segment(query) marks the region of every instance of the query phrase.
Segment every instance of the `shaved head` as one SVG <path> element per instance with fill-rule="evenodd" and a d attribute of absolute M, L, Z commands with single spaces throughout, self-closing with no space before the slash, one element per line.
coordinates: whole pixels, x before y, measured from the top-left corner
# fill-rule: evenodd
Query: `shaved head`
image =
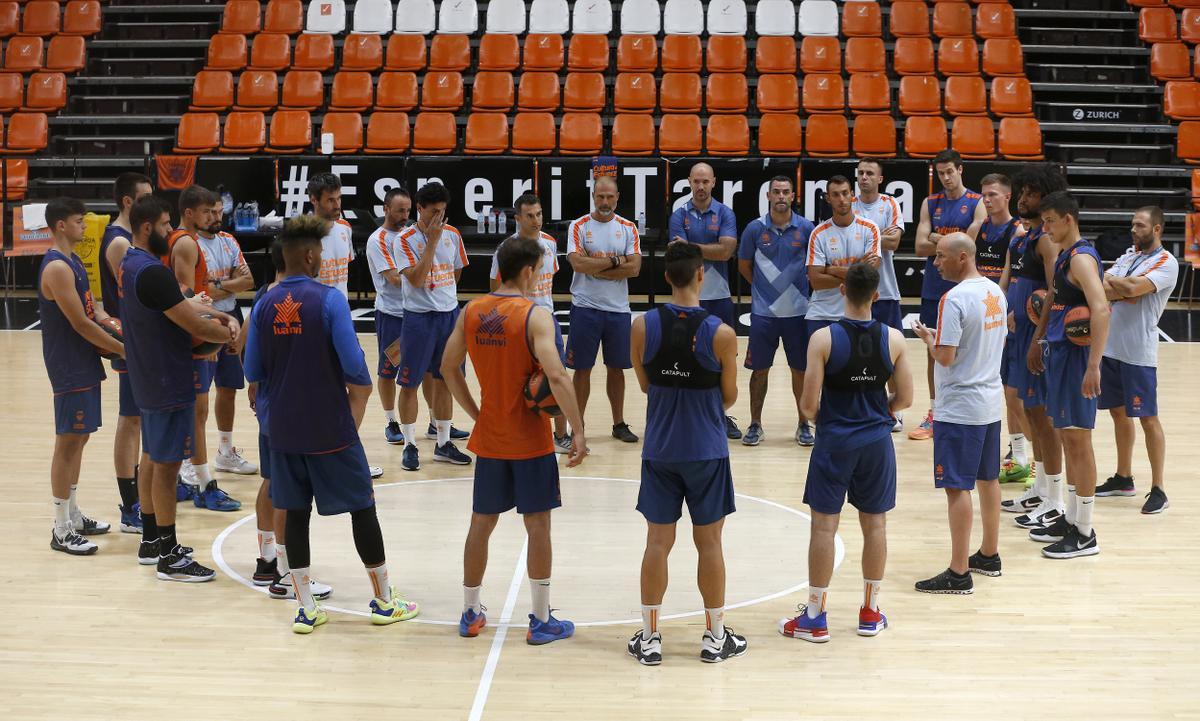
<path fill-rule="evenodd" d="M 975 242 L 963 232 L 955 232 L 942 237 L 936 245 L 934 265 L 944 280 L 958 282 L 966 278 L 978 275 L 975 263 Z"/>
<path fill-rule="evenodd" d="M 593 183 L 593 188 L 594 192 L 600 190 L 602 185 L 609 185 L 612 191 L 618 191 L 618 185 L 617 181 L 614 177 L 605 175 L 606 176 L 601 176 L 595 179 Z"/>
<path fill-rule="evenodd" d="M 689 172 L 689 178 L 691 178 L 706 174 L 709 177 L 715 177 L 715 172 L 711 165 L 704 162 L 699 162 L 692 166 Z"/>
<path fill-rule="evenodd" d="M 712 194 L 715 184 L 715 172 L 711 165 L 703 162 L 699 162 L 692 166 L 689 172 L 688 181 L 691 192 L 691 204 L 702 211 L 706 211 L 710 206 L 712 199 Z"/>
<path fill-rule="evenodd" d="M 949 252 L 956 253 L 964 252 L 973 254 L 975 250 L 975 244 L 967 234 L 960 232 L 956 232 L 948 235 L 941 239 L 938 244 L 940 246 L 944 244 Z"/>

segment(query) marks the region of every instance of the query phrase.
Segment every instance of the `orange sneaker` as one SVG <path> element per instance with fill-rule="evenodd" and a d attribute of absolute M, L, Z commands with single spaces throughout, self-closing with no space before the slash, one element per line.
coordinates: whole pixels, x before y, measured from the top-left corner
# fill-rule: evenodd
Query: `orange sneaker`
<path fill-rule="evenodd" d="M 909 432 L 908 437 L 913 440 L 929 440 L 933 438 L 933 419 L 932 410 L 929 410 L 924 419 L 918 427 Z"/>

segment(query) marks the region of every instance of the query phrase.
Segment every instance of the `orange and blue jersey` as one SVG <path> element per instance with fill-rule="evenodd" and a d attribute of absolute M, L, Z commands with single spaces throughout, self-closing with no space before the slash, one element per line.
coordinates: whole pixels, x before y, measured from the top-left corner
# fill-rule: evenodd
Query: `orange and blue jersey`
<path fill-rule="evenodd" d="M 934 193 L 925 199 L 932 232 L 942 235 L 958 232 L 966 232 L 972 224 L 976 208 L 983 198 L 978 192 L 964 189 L 963 195 L 952 200 L 943 192 Z M 921 299 L 937 300 L 956 284 L 943 279 L 934 264 L 934 256 L 927 257 L 923 276 Z"/>
<path fill-rule="evenodd" d="M 1054 285 L 1054 299 L 1045 336 L 1049 342 L 1059 342 L 1066 341 L 1064 322 L 1066 314 L 1073 308 L 1087 305 L 1087 300 L 1083 291 L 1069 280 L 1068 274 L 1074 257 L 1081 254 L 1091 257 L 1095 262 L 1097 277 L 1103 279 L 1103 268 L 1100 256 L 1091 241 L 1080 239 L 1069 248 L 1059 254 L 1055 264 Z"/>
<path fill-rule="evenodd" d="M 889 437 L 895 421 L 890 414 L 886 384 L 895 370 L 891 359 L 889 327 L 874 320 L 862 321 L 843 318 L 829 326 L 830 350 L 825 364 L 823 385 L 817 422 L 821 430 L 817 437 L 817 447 L 842 451 L 859 448 Z"/>
<path fill-rule="evenodd" d="M 1006 223 L 997 225 L 992 223 L 990 218 L 982 224 L 976 242 L 976 250 L 975 257 L 978 271 L 985 277 L 998 283 L 1001 279 L 1010 242 L 1017 229 L 1018 219 L 1012 218 Z"/>
<path fill-rule="evenodd" d="M 191 237 L 197 246 L 197 259 L 194 270 L 194 278 L 192 291 L 197 294 L 207 292 L 209 276 L 205 256 L 200 247 L 198 237 L 184 229 L 177 229 L 168 235 L 168 254 L 162 258 L 162 262 L 174 270 L 174 259 L 173 252 L 174 246 L 178 240 L 184 237 Z"/>
<path fill-rule="evenodd" d="M 100 358 L 93 345 L 74 329 L 56 301 L 48 299 L 42 293 L 42 275 L 49 264 L 60 261 L 69 265 L 74 277 L 74 289 L 89 319 L 94 318 L 94 303 L 89 289 L 86 271 L 80 258 L 73 253 L 68 256 L 51 247 L 44 257 L 38 272 L 37 285 L 43 356 L 53 391 L 56 395 L 89 388 L 97 385 L 106 377 Z"/>

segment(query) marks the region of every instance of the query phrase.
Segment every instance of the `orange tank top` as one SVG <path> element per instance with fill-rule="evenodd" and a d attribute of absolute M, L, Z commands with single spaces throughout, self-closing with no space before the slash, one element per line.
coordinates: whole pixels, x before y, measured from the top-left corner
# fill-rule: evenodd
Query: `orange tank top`
<path fill-rule="evenodd" d="M 486 458 L 516 460 L 540 457 L 554 452 L 550 420 L 529 409 L 524 401 L 524 387 L 529 377 L 538 365 L 531 351 L 527 331 L 528 318 L 535 308 L 533 301 L 521 296 L 490 294 L 471 301 L 464 309 L 464 329 L 468 352 L 481 388 L 480 414 L 468 444 L 469 451 Z"/>
<path fill-rule="evenodd" d="M 207 291 L 208 274 L 204 254 L 197 241 L 197 259 L 194 276 L 194 293 L 199 294 Z M 171 232 L 168 236 L 168 254 L 161 260 L 169 267 L 174 268 L 172 261 L 173 255 L 172 251 L 177 240 L 183 237 L 191 237 L 196 240 L 188 230 L 178 229 Z"/>

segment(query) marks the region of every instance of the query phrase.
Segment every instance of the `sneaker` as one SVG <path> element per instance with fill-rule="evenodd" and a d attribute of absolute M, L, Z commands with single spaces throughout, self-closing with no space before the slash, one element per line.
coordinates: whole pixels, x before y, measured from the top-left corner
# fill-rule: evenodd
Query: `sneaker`
<path fill-rule="evenodd" d="M 895 414 L 893 417 L 894 423 L 891 432 L 894 433 L 899 433 L 903 432 L 904 428 L 903 423 L 903 414 Z"/>
<path fill-rule="evenodd" d="M 1012 513 L 1029 513 L 1035 509 L 1043 503 L 1043 499 L 1030 487 L 1020 496 L 1014 499 L 1006 499 L 1001 502 L 1001 510 Z"/>
<path fill-rule="evenodd" d="M 482 630 L 486 625 L 486 609 L 481 604 L 480 611 L 477 613 L 469 608 L 460 616 L 459 630 L 460 637 L 477 637 Z"/>
<path fill-rule="evenodd" d="M 241 454 L 241 449 L 232 446 L 228 452 L 219 450 L 214 461 L 214 470 L 242 475 L 250 475 L 257 474 L 259 469 L 258 465 L 245 459 Z"/>
<path fill-rule="evenodd" d="M 1036 528 L 1030 531 L 1029 536 L 1030 540 L 1040 543 L 1056 543 L 1062 541 L 1072 526 L 1068 523 L 1064 514 L 1060 514 L 1050 523 L 1040 528 Z"/>
<path fill-rule="evenodd" d="M 612 429 L 612 437 L 626 443 L 637 443 L 639 439 L 631 430 L 627 423 L 622 422 L 614 425 Z"/>
<path fill-rule="evenodd" d="M 1146 500 L 1141 510 L 1141 514 L 1157 514 L 1166 510 L 1169 506 L 1168 498 L 1162 488 L 1158 487 L 1152 487 L 1151 491 L 1146 496 Z"/>
<path fill-rule="evenodd" d="M 470 438 L 471 432 L 460 430 L 451 424 L 450 435 L 450 441 L 462 441 Z M 428 426 L 425 436 L 427 440 L 437 440 L 436 426 L 431 422 Z"/>
<path fill-rule="evenodd" d="M 729 440 L 737 440 L 743 438 L 743 434 L 738 426 L 734 417 L 726 415 L 725 418 L 725 429 L 726 435 Z"/>
<path fill-rule="evenodd" d="M 999 483 L 1008 483 L 1019 482 L 1029 477 L 1031 473 L 1031 469 L 1029 465 L 1019 464 L 1012 460 L 1008 460 L 1002 466 L 999 476 Z"/>
<path fill-rule="evenodd" d="M 453 442 L 449 441 L 441 446 L 435 446 L 433 457 L 433 461 L 448 463 L 455 465 L 470 465 L 472 461 L 470 457 L 457 449 Z"/>
<path fill-rule="evenodd" d="M 399 445 L 405 443 L 400 424 L 395 421 L 390 421 L 385 427 L 384 435 L 386 443 L 394 445 Z"/>
<path fill-rule="evenodd" d="M 909 432 L 908 437 L 912 440 L 930 440 L 933 436 L 933 419 L 932 410 L 929 410 L 920 425 L 916 428 Z"/>
<path fill-rule="evenodd" d="M 160 557 L 157 562 L 157 576 L 159 580 L 193 583 L 205 582 L 214 580 L 215 574 L 214 570 L 201 565 L 189 556 L 182 553 L 182 548 L 178 546 L 169 553 Z"/>
<path fill-rule="evenodd" d="M 998 553 L 991 556 L 984 555 L 981 551 L 978 551 L 970 556 L 968 562 L 968 572 L 991 577 L 997 577 L 1001 576 L 1001 560 Z"/>
<path fill-rule="evenodd" d="M 969 572 L 960 576 L 947 569 L 941 573 L 929 579 L 916 582 L 914 590 L 924 593 L 939 594 L 968 595 L 973 593 L 973 582 Z"/>
<path fill-rule="evenodd" d="M 779 632 L 785 636 L 804 640 L 816 643 L 824 643 L 830 640 L 825 612 L 823 612 L 814 618 L 807 617 L 807 605 L 799 605 L 798 610 L 798 615 L 792 618 L 786 618 L 779 621 Z"/>
<path fill-rule="evenodd" d="M 702 645 L 700 657 L 702 662 L 709 663 L 719 663 L 725 660 L 743 655 L 747 651 L 748 645 L 745 637 L 736 634 L 731 627 L 726 626 L 724 636 L 718 640 L 711 631 L 706 629 L 702 638 Z"/>
<path fill-rule="evenodd" d="M 1103 483 L 1096 488 L 1095 495 L 1099 497 L 1120 496 L 1124 496 L 1131 497 L 1136 495 L 1136 491 L 1133 478 L 1114 474 Z"/>
<path fill-rule="evenodd" d="M 372 479 L 377 479 L 383 476 L 384 471 L 382 467 L 376 466 L 369 466 L 369 474 Z"/>
<path fill-rule="evenodd" d="M 661 642 L 661 633 L 653 632 L 648 640 L 643 638 L 641 628 L 629 641 L 627 647 L 629 655 L 635 658 L 641 665 L 654 666 L 660 665 L 662 661 Z"/>
<path fill-rule="evenodd" d="M 554 434 L 554 447 L 555 453 L 564 454 L 569 454 L 572 449 L 572 438 L 571 434 L 564 434 L 562 435 Z"/>
<path fill-rule="evenodd" d="M 297 634 L 307 635 L 312 633 L 316 627 L 323 625 L 328 621 L 328 614 L 318 605 L 310 617 L 303 607 L 299 608 L 295 619 L 293 623 L 293 632 Z"/>
<path fill-rule="evenodd" d="M 815 443 L 815 438 L 812 425 L 807 421 L 800 424 L 797 429 L 795 436 L 796 441 L 800 446 L 807 447 L 812 447 Z"/>
<path fill-rule="evenodd" d="M 120 530 L 122 533 L 141 534 L 143 526 L 140 510 L 140 502 L 135 502 L 130 509 L 122 505 L 118 506 L 120 513 Z"/>
<path fill-rule="evenodd" d="M 92 519 L 87 517 L 81 513 L 80 515 L 72 518 L 70 523 L 77 534 L 86 536 L 107 534 L 111 529 L 111 525 L 105 522 Z"/>
<path fill-rule="evenodd" d="M 1081 534 L 1078 528 L 1072 525 L 1068 529 L 1061 541 L 1049 544 L 1041 550 L 1044 557 L 1055 559 L 1067 559 L 1086 556 L 1096 555 L 1100 552 L 1094 528 L 1086 538 Z"/>
<path fill-rule="evenodd" d="M 221 512 L 232 512 L 241 509 L 241 502 L 231 497 L 216 485 L 215 481 L 209 483 L 205 489 L 193 498 L 194 507 Z"/>
<path fill-rule="evenodd" d="M 569 638 L 573 635 L 575 627 L 574 622 L 556 619 L 551 613 L 546 621 L 540 621 L 533 614 L 529 614 L 529 625 L 526 640 L 529 645 L 542 645 Z"/>
<path fill-rule="evenodd" d="M 392 601 L 384 601 L 378 598 L 372 599 L 369 605 L 370 609 L 371 623 L 375 625 L 388 625 L 413 618 L 419 614 L 419 605 L 415 602 L 409 601 L 399 595 L 393 586 L 391 590 Z"/>
<path fill-rule="evenodd" d="M 84 538 L 73 529 L 69 527 L 61 537 L 56 530 L 52 530 L 52 535 L 50 545 L 50 549 L 73 555 L 92 555 L 98 551 L 98 545 Z"/>
<path fill-rule="evenodd" d="M 1017 516 L 1014 520 L 1016 526 L 1027 529 L 1034 529 L 1043 528 L 1054 523 L 1064 515 L 1063 509 L 1054 504 L 1045 501 L 1039 507 L 1027 514 Z"/>
<path fill-rule="evenodd" d="M 765 433 L 760 423 L 756 422 L 752 422 L 746 431 L 742 438 L 743 445 L 754 446 L 760 444 L 765 437 Z"/>
<path fill-rule="evenodd" d="M 276 571 L 268 587 L 268 593 L 272 598 L 281 599 L 295 599 L 295 594 L 291 574 L 280 576 Z M 333 591 L 332 587 L 310 578 L 310 589 L 315 600 L 324 600 L 330 597 Z M 257 582 L 255 578 L 255 585 L 262 585 Z"/>
<path fill-rule="evenodd" d="M 159 549 L 159 540 L 155 539 L 151 541 L 142 540 L 139 544 L 138 557 L 138 565 L 157 565 L 160 556 Z M 190 557 L 194 553 L 194 549 L 190 547 L 180 545 L 177 550 L 181 555 Z"/>
<path fill-rule="evenodd" d="M 861 636 L 871 637 L 876 636 L 888 627 L 888 621 L 886 616 L 879 610 L 874 610 L 864 607 L 860 607 L 859 618 L 859 623 L 857 633 Z"/>
<path fill-rule="evenodd" d="M 193 465 L 189 459 L 185 459 L 181 464 L 178 474 L 178 478 L 182 480 L 182 482 L 193 485 L 199 485 L 195 470 Z"/>
<path fill-rule="evenodd" d="M 1013 454 L 1012 445 L 1010 441 L 1006 455 L 1002 459 L 1002 463 L 1005 463 L 1013 461 Z"/>
<path fill-rule="evenodd" d="M 416 471 L 420 469 L 419 452 L 415 445 L 410 444 L 405 446 L 402 458 L 402 468 L 407 471 Z"/>
<path fill-rule="evenodd" d="M 255 586 L 269 586 L 275 581 L 277 574 L 278 562 L 278 558 L 273 558 L 269 561 L 259 557 L 256 561 L 256 569 L 252 577 L 252 581 Z"/>
<path fill-rule="evenodd" d="M 200 488 L 198 484 L 186 483 L 183 481 L 182 476 L 177 478 L 177 503 L 184 502 L 195 499 L 200 493 Z"/>

